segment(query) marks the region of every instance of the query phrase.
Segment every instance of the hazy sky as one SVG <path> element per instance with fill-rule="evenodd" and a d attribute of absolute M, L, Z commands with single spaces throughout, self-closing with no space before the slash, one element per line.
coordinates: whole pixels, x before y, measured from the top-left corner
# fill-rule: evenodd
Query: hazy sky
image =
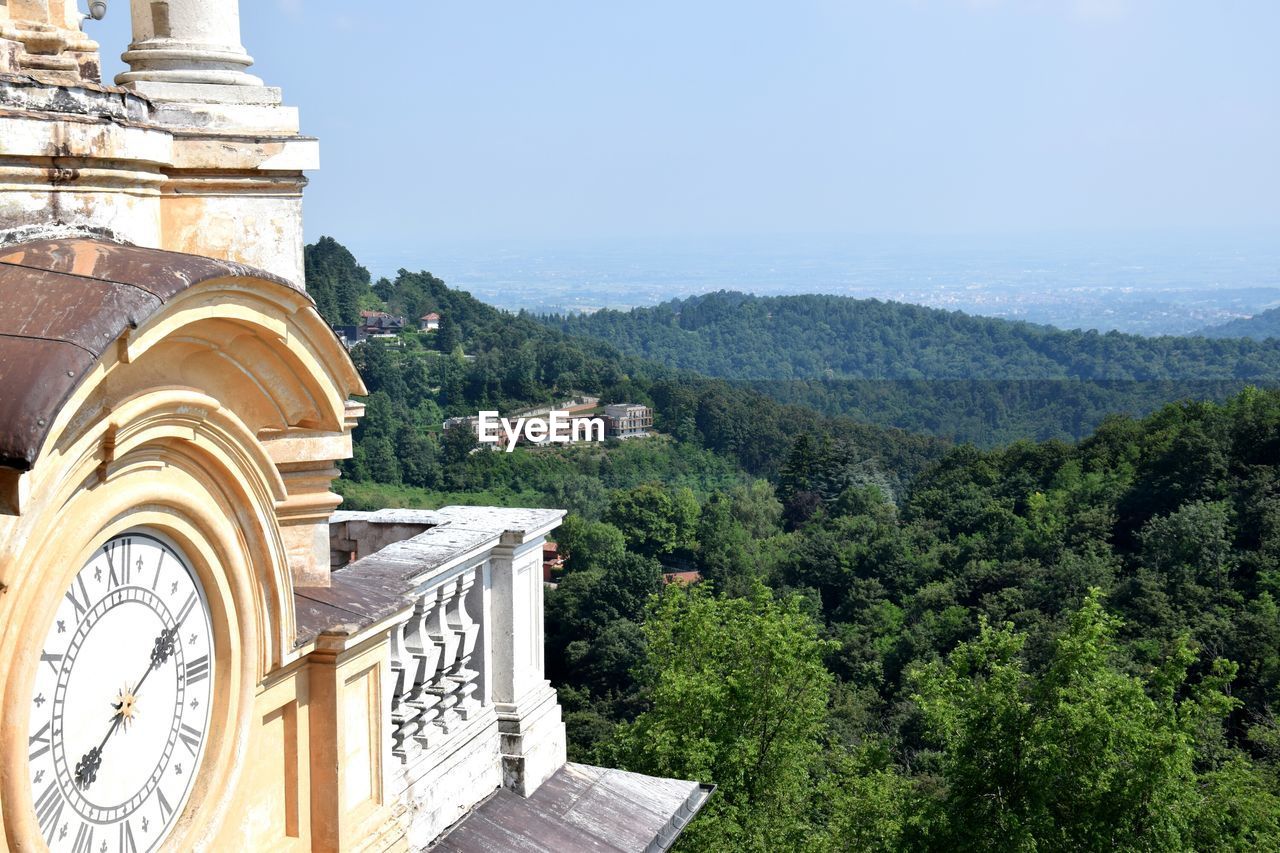
<path fill-rule="evenodd" d="M 404 0 L 241 0 L 244 44 L 257 60 L 255 71 L 302 110 L 303 130 L 322 139 L 322 165 L 307 194 L 307 236 L 326 234 L 371 250 L 427 240 L 809 234 L 1057 233 L 1083 230 L 1280 228 L 1280 2 L 1265 0 L 727 0 L 408 2 Z M 128 35 L 127 2 L 114 0 L 108 22 L 90 25 L 113 74 Z"/>

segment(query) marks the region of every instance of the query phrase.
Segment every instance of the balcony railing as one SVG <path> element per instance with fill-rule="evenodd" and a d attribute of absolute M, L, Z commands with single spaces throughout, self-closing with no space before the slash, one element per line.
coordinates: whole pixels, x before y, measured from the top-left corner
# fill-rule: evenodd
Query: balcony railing
<path fill-rule="evenodd" d="M 406 764 L 413 754 L 446 741 L 462 722 L 473 719 L 484 704 L 477 695 L 481 672 L 472 665 L 484 665 L 475 657 L 482 626 L 468 609 L 468 599 L 477 582 L 480 570 L 469 568 L 456 577 L 428 588 L 416 598 L 411 616 L 391 631 L 391 664 L 393 687 L 391 708 L 393 754 Z"/>
<path fill-rule="evenodd" d="M 565 763 L 565 735 L 554 693 L 542 672 L 542 544 L 564 514 L 560 511 L 451 507 L 438 511 L 385 510 L 374 513 L 335 512 L 330 527 L 331 571 L 329 588 L 296 588 L 300 640 L 341 635 L 345 640 L 330 640 L 339 660 L 380 639 L 386 676 L 385 765 L 380 775 L 387 802 L 413 848 L 419 849 L 503 785 L 526 796 Z"/>

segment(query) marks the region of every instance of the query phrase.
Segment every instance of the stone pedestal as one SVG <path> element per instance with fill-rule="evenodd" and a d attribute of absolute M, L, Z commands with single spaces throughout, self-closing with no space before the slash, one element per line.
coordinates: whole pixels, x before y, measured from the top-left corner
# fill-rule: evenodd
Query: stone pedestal
<path fill-rule="evenodd" d="M 164 163 L 165 180 L 160 189 L 158 246 L 188 253 L 234 260 L 268 270 L 303 288 L 302 192 L 308 182 L 303 172 L 319 167 L 317 141 L 300 135 L 298 109 L 283 104 L 281 91 L 246 72 L 253 60 L 241 43 L 239 0 L 132 0 L 132 43 L 122 57 L 131 68 L 116 77 L 116 83 L 146 99 L 148 126 L 173 133 L 171 154 Z"/>
<path fill-rule="evenodd" d="M 501 739 L 503 786 L 527 798 L 545 781 L 564 765 L 567 759 L 567 736 L 555 690 L 547 682 L 525 695 L 519 703 L 496 703 Z"/>
<path fill-rule="evenodd" d="M 131 69 L 116 76 L 116 82 L 146 97 L 156 106 L 155 119 L 174 127 L 196 127 L 211 133 L 297 134 L 298 129 L 297 110 L 283 106 L 280 88 L 264 86 L 262 80 L 245 72 L 254 62 L 241 43 L 238 0 L 132 0 L 133 41 L 122 57 Z"/>

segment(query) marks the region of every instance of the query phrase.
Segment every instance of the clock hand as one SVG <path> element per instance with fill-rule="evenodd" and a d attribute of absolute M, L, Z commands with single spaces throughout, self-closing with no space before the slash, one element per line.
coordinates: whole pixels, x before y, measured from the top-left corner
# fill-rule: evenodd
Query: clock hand
<path fill-rule="evenodd" d="M 122 718 L 117 714 L 111 727 L 98 746 L 90 749 L 76 765 L 75 774 L 75 782 L 83 790 L 87 789 L 96 779 L 97 773 L 101 765 L 102 750 L 119 725 Z"/>
<path fill-rule="evenodd" d="M 116 710 L 112 725 L 98 746 L 90 749 L 77 764 L 75 774 L 75 782 L 83 790 L 88 788 L 95 780 L 101 765 L 102 751 L 108 741 L 119 727 L 124 717 L 121 712 L 125 703 L 123 699 L 120 703 L 111 703 Z M 153 645 L 148 668 L 131 692 L 132 697 L 136 699 L 137 694 L 151 672 L 167 661 L 173 651 L 175 639 L 180 626 L 176 623 L 173 627 L 162 630 Z"/>
<path fill-rule="evenodd" d="M 174 644 L 180 625 L 176 624 L 172 627 L 162 631 L 155 641 L 151 654 L 149 667 L 131 692 L 136 696 L 149 674 L 168 660 L 174 649 Z"/>

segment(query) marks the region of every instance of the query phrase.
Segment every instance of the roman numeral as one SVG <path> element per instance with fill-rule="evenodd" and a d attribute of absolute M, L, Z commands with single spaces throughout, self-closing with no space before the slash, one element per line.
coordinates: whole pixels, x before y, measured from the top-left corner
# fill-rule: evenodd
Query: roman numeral
<path fill-rule="evenodd" d="M 42 651 L 41 656 L 41 661 L 49 664 L 55 675 L 59 672 L 61 663 L 64 656 L 63 654 L 53 654 Z"/>
<path fill-rule="evenodd" d="M 82 824 L 77 833 L 73 847 L 74 853 L 91 853 L 93 840 L 94 829 L 87 824 Z"/>
<path fill-rule="evenodd" d="M 166 799 L 161 788 L 157 786 L 156 791 L 159 804 L 161 810 L 162 822 L 167 823 L 173 811 L 172 807 Z"/>
<path fill-rule="evenodd" d="M 121 853 L 137 853 L 137 846 L 134 837 L 131 825 L 129 820 L 124 820 L 119 827 L 119 842 L 118 846 Z"/>
<path fill-rule="evenodd" d="M 197 595 L 193 592 L 184 604 L 177 617 L 176 621 L 176 625 L 181 625 L 185 620 L 197 603 Z"/>
<path fill-rule="evenodd" d="M 53 830 L 57 827 L 65 803 L 58 786 L 57 779 L 53 779 L 36 802 L 35 805 L 38 822 L 42 832 L 46 839 L 51 839 Z"/>
<path fill-rule="evenodd" d="M 131 559 L 131 550 L 132 540 L 127 538 L 123 540 L 114 541 L 103 546 L 103 551 L 107 558 L 109 570 L 108 574 L 109 588 L 113 588 L 130 583 L 132 570 Z M 118 551 L 122 557 L 118 573 L 113 557 Z"/>
<path fill-rule="evenodd" d="M 207 655 L 190 661 L 186 664 L 185 675 L 185 683 L 189 685 L 199 682 L 209 675 L 209 659 Z"/>
<path fill-rule="evenodd" d="M 41 747 L 29 755 L 29 760 L 34 762 L 38 758 L 49 750 L 51 746 L 51 740 L 48 734 L 52 723 L 46 723 L 36 734 L 29 737 L 29 747 L 35 747 L 38 743 Z"/>
<path fill-rule="evenodd" d="M 74 605 L 77 620 L 81 619 L 89 608 L 90 602 L 89 596 L 82 576 L 77 576 L 76 581 L 64 596 Z M 77 585 L 80 593 L 78 597 L 76 593 Z"/>
<path fill-rule="evenodd" d="M 186 724 L 182 724 L 179 733 L 179 737 L 192 756 L 196 755 L 199 748 L 201 737 L 200 731 Z"/>

